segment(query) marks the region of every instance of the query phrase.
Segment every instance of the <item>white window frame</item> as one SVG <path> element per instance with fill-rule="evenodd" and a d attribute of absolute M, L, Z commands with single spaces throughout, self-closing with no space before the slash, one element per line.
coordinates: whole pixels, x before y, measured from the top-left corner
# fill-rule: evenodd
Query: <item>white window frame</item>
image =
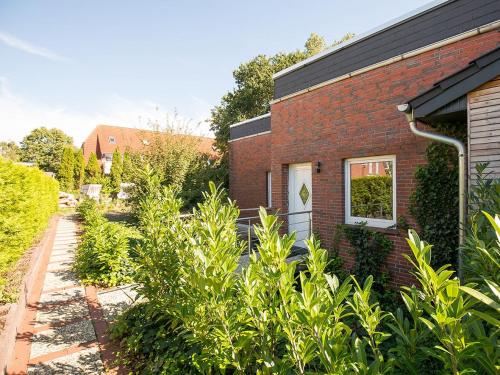
<path fill-rule="evenodd" d="M 396 193 L 396 155 L 384 155 L 381 156 L 357 158 L 345 159 L 345 220 L 346 224 L 351 224 L 355 225 L 364 222 L 369 226 L 374 227 L 385 228 L 390 227 L 395 225 L 397 221 L 397 208 L 396 204 L 397 200 Z M 384 161 L 388 161 L 392 162 L 393 169 L 392 170 L 392 176 L 393 216 L 392 220 L 357 217 L 350 215 L 351 211 L 351 183 L 350 168 L 351 164 L 375 162 L 381 162 Z"/>
<path fill-rule="evenodd" d="M 109 136 L 108 138 L 108 142 L 111 144 L 116 144 L 116 140 L 114 136 Z"/>
<path fill-rule="evenodd" d="M 270 208 L 272 207 L 272 175 L 271 171 L 267 171 L 266 173 L 267 195 L 267 207 Z"/>

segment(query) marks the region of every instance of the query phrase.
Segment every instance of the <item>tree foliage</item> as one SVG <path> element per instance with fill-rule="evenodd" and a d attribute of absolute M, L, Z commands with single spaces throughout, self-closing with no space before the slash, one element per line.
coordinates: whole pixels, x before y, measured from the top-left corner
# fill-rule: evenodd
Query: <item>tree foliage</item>
<path fill-rule="evenodd" d="M 60 185 L 60 189 L 64 191 L 71 191 L 74 187 L 74 172 L 75 168 L 74 151 L 72 147 L 66 146 L 63 151 L 61 161 L 57 175 Z"/>
<path fill-rule="evenodd" d="M 229 126 L 237 122 L 267 113 L 270 109 L 269 103 L 273 97 L 274 87 L 273 74 L 305 59 L 321 51 L 327 46 L 325 41 L 321 36 L 312 33 L 306 42 L 304 49 L 288 53 L 281 52 L 271 56 L 259 55 L 249 61 L 242 64 L 233 72 L 236 87 L 223 96 L 219 105 L 215 106 L 211 112 L 211 128 L 214 132 L 216 137 L 216 145 L 223 155 L 226 154 L 229 136 Z M 348 33 L 339 41 L 334 41 L 333 46 L 351 38 L 354 34 Z"/>
<path fill-rule="evenodd" d="M 49 129 L 44 127 L 40 127 L 31 131 L 31 133 L 24 137 L 21 143 L 20 149 L 21 153 L 21 161 L 28 162 L 35 162 L 41 170 L 57 173 L 58 172 L 64 148 L 73 144 L 73 139 L 62 131 L 55 128 Z"/>
<path fill-rule="evenodd" d="M 96 154 L 92 152 L 89 157 L 89 159 L 85 168 L 85 182 L 88 183 L 100 183 L 102 172 L 97 160 Z"/>
<path fill-rule="evenodd" d="M 122 181 L 127 182 L 128 182 L 132 181 L 133 171 L 133 165 L 131 156 L 129 152 L 125 151 L 123 155 L 122 166 Z"/>
<path fill-rule="evenodd" d="M 123 165 L 121 154 L 117 147 L 113 153 L 112 159 L 112 163 L 110 173 L 110 177 L 111 189 L 113 193 L 118 193 L 120 190 L 120 185 L 122 181 Z"/>
<path fill-rule="evenodd" d="M 74 173 L 75 185 L 76 189 L 83 185 L 85 177 L 85 160 L 84 158 L 82 149 L 79 149 L 75 154 Z"/>
<path fill-rule="evenodd" d="M 15 162 L 19 160 L 20 156 L 20 150 L 16 143 L 11 141 L 9 142 L 2 141 L 1 143 L 0 141 L 0 156 L 4 158 Z"/>

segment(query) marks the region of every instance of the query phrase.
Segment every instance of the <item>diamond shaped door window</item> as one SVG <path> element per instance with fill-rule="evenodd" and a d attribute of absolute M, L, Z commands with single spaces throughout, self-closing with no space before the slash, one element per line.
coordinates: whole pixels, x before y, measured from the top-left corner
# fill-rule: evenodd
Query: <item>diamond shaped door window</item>
<path fill-rule="evenodd" d="M 304 205 L 306 205 L 306 203 L 308 200 L 310 195 L 309 190 L 308 190 L 306 185 L 304 184 L 303 184 L 299 192 L 299 195 Z"/>

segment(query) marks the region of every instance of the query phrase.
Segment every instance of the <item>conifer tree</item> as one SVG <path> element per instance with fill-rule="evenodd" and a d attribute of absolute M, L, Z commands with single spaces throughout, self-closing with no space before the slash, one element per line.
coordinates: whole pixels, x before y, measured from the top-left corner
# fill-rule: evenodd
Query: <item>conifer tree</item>
<path fill-rule="evenodd" d="M 75 157 L 75 163 L 74 176 L 75 188 L 79 189 L 82 184 L 83 186 L 85 175 L 85 162 L 82 149 L 80 149 L 76 152 Z"/>
<path fill-rule="evenodd" d="M 74 152 L 72 147 L 68 146 L 63 149 L 61 161 L 58 172 L 58 178 L 60 183 L 60 187 L 62 191 L 68 191 L 73 189 L 74 173 Z"/>
<path fill-rule="evenodd" d="M 102 172 L 97 160 L 96 154 L 92 152 L 89 157 L 89 159 L 87 165 L 85 169 L 85 179 L 87 183 L 99 183 Z"/>
<path fill-rule="evenodd" d="M 125 151 L 123 156 L 122 169 L 122 176 L 121 174 L 122 181 L 127 182 L 131 182 L 132 180 L 132 161 L 131 156 L 129 152 Z"/>
<path fill-rule="evenodd" d="M 120 186 L 122 179 L 122 174 L 123 168 L 121 155 L 118 149 L 115 149 L 112 158 L 112 163 L 110 172 L 111 186 L 111 191 L 117 194 L 120 190 Z"/>

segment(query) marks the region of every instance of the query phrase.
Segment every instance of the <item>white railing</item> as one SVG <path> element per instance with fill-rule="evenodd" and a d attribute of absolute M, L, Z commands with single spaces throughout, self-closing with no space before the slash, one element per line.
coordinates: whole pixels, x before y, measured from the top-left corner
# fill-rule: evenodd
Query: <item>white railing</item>
<path fill-rule="evenodd" d="M 298 229 L 290 230 L 296 233 L 297 237 L 297 243 L 308 238 L 312 232 L 312 211 L 306 211 L 291 212 L 285 213 L 273 212 L 272 214 L 280 219 L 283 223 L 288 224 L 289 229 L 294 227 Z M 248 252 L 250 252 L 253 245 L 257 240 L 254 229 L 254 227 L 259 221 L 260 217 L 257 215 L 253 216 L 247 216 L 238 218 L 237 221 L 240 232 L 242 236 L 246 236 L 248 245 Z M 248 212 L 253 211 L 258 212 L 260 208 L 249 208 L 247 209 L 240 209 L 240 212 Z M 270 208 L 266 208 L 266 210 L 271 210 Z"/>

